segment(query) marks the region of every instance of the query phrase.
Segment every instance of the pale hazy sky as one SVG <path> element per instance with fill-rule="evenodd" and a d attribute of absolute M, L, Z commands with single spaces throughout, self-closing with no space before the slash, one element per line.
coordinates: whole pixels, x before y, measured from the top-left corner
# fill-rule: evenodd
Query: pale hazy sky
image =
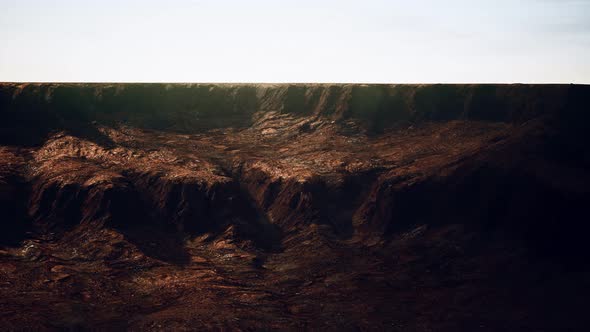
<path fill-rule="evenodd" d="M 590 83 L 590 0 L 334 0 L 106 0 L 94 1 L 72 0 L 0 0 L 0 81 L 37 81 L 260 82 L 523 82 Z"/>

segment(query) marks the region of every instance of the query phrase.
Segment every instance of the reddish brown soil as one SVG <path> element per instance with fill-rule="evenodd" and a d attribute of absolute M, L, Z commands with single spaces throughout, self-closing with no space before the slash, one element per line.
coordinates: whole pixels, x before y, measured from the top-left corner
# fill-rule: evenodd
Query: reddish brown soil
<path fill-rule="evenodd" d="M 447 119 L 395 119 L 350 115 L 356 95 L 340 94 L 330 115 L 322 112 L 330 94 L 318 94 L 318 107 L 310 107 L 307 91 L 300 112 L 287 110 L 290 89 L 257 87 L 258 106 L 244 121 L 191 130 L 176 117 L 171 128 L 155 128 L 135 113 L 126 120 L 99 117 L 70 120 L 73 116 L 27 125 L 15 100 L 27 87 L 4 86 L 5 112 L 15 124 L 0 126 L 0 205 L 2 241 L 0 252 L 0 321 L 4 330 L 206 330 L 210 329 L 249 330 L 531 331 L 584 330 L 590 322 L 584 306 L 590 293 L 587 211 L 590 195 L 590 172 L 585 127 L 576 120 L 588 94 L 586 88 L 572 96 L 567 87 L 542 88 L 558 96 L 539 107 L 536 89 L 496 95 L 497 100 L 531 98 L 522 104 L 522 114 L 496 120 L 458 115 Z M 46 108 L 34 112 L 54 114 L 56 109 Z"/>

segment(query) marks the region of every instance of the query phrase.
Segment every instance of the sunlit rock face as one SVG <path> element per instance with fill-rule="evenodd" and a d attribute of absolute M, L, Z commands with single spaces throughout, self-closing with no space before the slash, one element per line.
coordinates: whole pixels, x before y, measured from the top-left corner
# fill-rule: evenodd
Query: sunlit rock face
<path fill-rule="evenodd" d="M 590 202 L 589 87 L 574 85 L 388 85 L 142 84 L 0 84 L 0 321 L 8 330 L 119 329 L 144 330 L 262 329 L 297 330 L 303 329 L 424 331 L 583 330 L 589 322 L 583 304 L 590 294 L 588 282 L 588 206 Z"/>

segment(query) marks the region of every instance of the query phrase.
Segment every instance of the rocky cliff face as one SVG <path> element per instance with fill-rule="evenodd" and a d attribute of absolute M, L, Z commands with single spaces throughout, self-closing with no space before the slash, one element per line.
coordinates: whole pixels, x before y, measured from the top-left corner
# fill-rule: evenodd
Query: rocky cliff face
<path fill-rule="evenodd" d="M 384 85 L 82 84 L 0 84 L 0 211 L 3 248 L 0 253 L 2 323 L 13 329 L 118 328 L 148 330 L 192 328 L 269 329 L 368 329 L 413 331 L 500 330 L 583 328 L 587 322 L 581 303 L 588 293 L 586 233 L 590 186 L 587 109 L 590 87 L 571 85 Z"/>

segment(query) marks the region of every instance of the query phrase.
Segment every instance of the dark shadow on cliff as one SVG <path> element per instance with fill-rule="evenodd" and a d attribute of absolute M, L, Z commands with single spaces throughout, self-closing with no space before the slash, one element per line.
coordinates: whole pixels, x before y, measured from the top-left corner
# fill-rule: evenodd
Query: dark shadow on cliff
<path fill-rule="evenodd" d="M 162 225 L 153 225 L 136 225 L 118 228 L 128 241 L 132 243 L 144 254 L 149 257 L 168 263 L 180 266 L 184 266 L 190 263 L 190 256 L 185 247 L 185 240 L 186 235 L 170 227 L 166 227 Z"/>
<path fill-rule="evenodd" d="M 26 183 L 20 176 L 10 176 L 0 180 L 0 245 L 17 246 L 25 239 L 27 234 L 31 228 L 31 222 L 27 214 L 26 202 L 30 191 L 30 187 Z"/>

